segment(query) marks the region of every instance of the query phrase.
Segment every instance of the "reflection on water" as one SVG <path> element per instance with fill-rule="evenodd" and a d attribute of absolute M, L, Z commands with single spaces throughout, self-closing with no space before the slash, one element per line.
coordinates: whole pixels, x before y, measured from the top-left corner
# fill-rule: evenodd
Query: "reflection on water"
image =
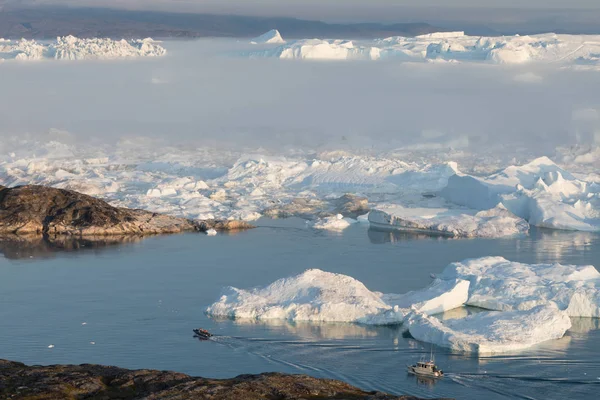
<path fill-rule="evenodd" d="M 435 232 L 428 234 L 418 232 L 414 232 L 393 230 L 387 230 L 379 228 L 370 227 L 368 230 L 368 237 L 371 243 L 376 244 L 394 243 L 402 241 L 413 240 L 449 240 L 453 238 L 446 235 L 435 234 Z"/>
<path fill-rule="evenodd" d="M 92 236 L 80 237 L 63 235 L 57 236 L 31 236 L 9 235 L 2 235 L 0 238 L 0 252 L 6 259 L 30 259 L 53 258 L 60 252 L 71 252 L 83 250 L 98 250 L 123 245 L 137 243 L 143 239 L 142 237 L 129 235 L 123 236 L 111 235 L 113 236 Z"/>
<path fill-rule="evenodd" d="M 580 252 L 590 252 L 594 243 L 598 244 L 600 237 L 599 233 L 570 231 L 563 231 L 539 228 L 532 231 L 526 247 L 531 247 L 539 259 L 547 259 L 549 255 L 554 257 L 558 261 L 562 260 L 565 254 L 575 251 Z"/>
<path fill-rule="evenodd" d="M 253 319 L 238 319 L 231 320 L 234 324 L 243 327 L 249 326 L 260 327 L 271 330 L 276 330 L 302 339 L 313 340 L 327 339 L 330 340 L 339 340 L 349 338 L 365 338 L 379 336 L 385 329 L 389 334 L 400 335 L 400 326 L 376 326 L 362 325 L 350 323 L 316 322 L 293 321 L 278 319 L 267 319 L 263 320 Z M 215 322 L 225 322 L 229 320 L 225 318 L 211 317 Z"/>

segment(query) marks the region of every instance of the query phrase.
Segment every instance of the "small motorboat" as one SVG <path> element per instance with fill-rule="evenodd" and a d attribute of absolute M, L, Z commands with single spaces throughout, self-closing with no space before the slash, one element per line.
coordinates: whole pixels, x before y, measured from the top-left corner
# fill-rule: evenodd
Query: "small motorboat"
<path fill-rule="evenodd" d="M 414 365 L 408 366 L 408 373 L 424 377 L 439 378 L 443 377 L 443 371 L 437 367 L 433 361 L 420 361 Z"/>
<path fill-rule="evenodd" d="M 204 329 L 199 328 L 197 329 L 193 329 L 195 336 L 202 340 L 206 340 L 210 339 L 213 335 L 208 331 Z"/>

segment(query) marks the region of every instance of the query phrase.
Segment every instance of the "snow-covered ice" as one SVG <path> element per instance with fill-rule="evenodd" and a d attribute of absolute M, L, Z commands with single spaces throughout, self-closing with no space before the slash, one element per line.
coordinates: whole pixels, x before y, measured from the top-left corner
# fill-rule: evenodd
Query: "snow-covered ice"
<path fill-rule="evenodd" d="M 401 323 L 405 317 L 412 309 L 419 312 L 430 314 L 442 312 L 462 306 L 467 299 L 469 282 L 462 280 L 437 280 L 424 289 L 403 294 L 385 294 L 370 291 L 360 282 L 349 276 L 312 269 L 296 276 L 281 279 L 264 288 L 258 288 L 247 290 L 230 287 L 226 288 L 220 299 L 205 310 L 209 315 L 233 318 L 266 319 L 284 319 L 296 321 L 341 322 L 353 322 L 376 325 Z"/>
<path fill-rule="evenodd" d="M 282 44 L 286 42 L 282 37 L 279 31 L 275 29 L 273 29 L 251 40 L 251 44 Z"/>
<path fill-rule="evenodd" d="M 250 52 L 251 56 L 303 59 L 348 60 L 362 59 L 367 60 L 392 59 L 403 61 L 418 61 L 473 62 L 499 64 L 552 63 L 562 66 L 567 65 L 590 67 L 600 67 L 600 35 L 567 35 L 551 33 L 527 36 L 512 36 L 486 37 L 465 35 L 464 32 L 440 32 L 413 37 L 403 37 L 399 36 L 382 39 L 352 41 L 348 40 L 304 39 L 293 41 L 273 49 Z"/>
<path fill-rule="evenodd" d="M 267 287 L 247 290 L 228 287 L 218 301 L 207 308 L 207 313 L 214 316 L 221 316 L 233 318 L 268 319 L 284 319 L 298 321 L 359 322 L 370 323 L 387 323 L 400 322 L 405 314 L 387 316 L 386 313 L 391 310 L 390 306 L 382 300 L 381 294 L 369 291 L 362 283 L 346 275 L 330 273 L 312 268 L 297 276 L 278 280 Z"/>
<path fill-rule="evenodd" d="M 346 218 L 341 214 L 337 214 L 337 215 L 329 217 L 320 218 L 315 221 L 310 223 L 310 225 L 313 229 L 317 229 L 337 231 L 341 231 L 347 228 L 353 224 L 357 222 L 357 221 L 350 218 Z"/>
<path fill-rule="evenodd" d="M 561 338 L 571 326 L 571 321 L 567 313 L 561 311 L 553 304 L 541 305 L 526 311 L 514 311 L 504 312 L 492 311 L 478 313 L 461 318 L 442 321 L 435 317 L 417 313 L 413 314 L 407 318 L 406 324 L 410 333 L 415 339 L 459 351 L 479 353 L 498 353 L 519 351 L 546 341 Z"/>
<path fill-rule="evenodd" d="M 33 40 L 22 39 L 17 41 L 0 41 L 0 59 L 31 60 L 53 59 L 70 60 L 95 59 L 113 59 L 139 57 L 156 57 L 165 55 L 166 51 L 159 43 L 149 38 L 138 40 L 116 40 L 101 38 L 83 39 L 71 36 L 57 37 L 55 42 L 47 43 L 40 43 Z"/>
<path fill-rule="evenodd" d="M 481 237 L 492 238 L 518 235 L 528 233 L 529 227 L 527 222 L 506 210 L 502 205 L 489 210 L 481 211 L 466 209 L 404 207 L 400 205 L 380 205 L 369 213 L 369 221 L 371 225 L 379 228 L 428 233 L 454 237 Z"/>
<path fill-rule="evenodd" d="M 487 177 L 477 177 L 469 175 L 457 174 L 449 178 L 447 186 L 441 191 L 441 195 L 452 203 L 483 210 L 493 207 L 500 203 L 510 211 L 526 220 L 532 225 L 557 229 L 589 231 L 600 231 L 600 185 L 594 182 L 578 179 L 545 156 L 522 166 L 510 166 L 500 172 Z"/>
<path fill-rule="evenodd" d="M 501 257 L 485 257 L 449 264 L 438 277 L 442 279 L 461 279 L 470 281 L 469 297 L 465 304 L 492 310 L 504 311 L 521 310 L 528 310 L 539 305 L 556 304 L 560 310 L 564 310 L 571 317 L 600 317 L 600 274 L 592 265 L 584 266 L 553 264 L 527 264 L 509 261 Z"/>

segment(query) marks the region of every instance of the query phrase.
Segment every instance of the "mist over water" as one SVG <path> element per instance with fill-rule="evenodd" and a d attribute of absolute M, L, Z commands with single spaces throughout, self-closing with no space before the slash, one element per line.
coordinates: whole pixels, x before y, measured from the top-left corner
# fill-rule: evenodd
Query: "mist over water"
<path fill-rule="evenodd" d="M 271 59 L 252 59 L 239 55 L 251 47 L 244 41 L 211 39 L 188 42 L 165 42 L 169 53 L 165 58 L 112 62 L 66 62 L 4 63 L 0 81 L 4 96 L 0 100 L 0 135 L 5 138 L 19 136 L 47 137 L 51 129 L 68 132 L 73 140 L 90 140 L 112 143 L 124 137 L 143 136 L 166 140 L 171 144 L 184 143 L 202 146 L 223 146 L 229 149 L 248 147 L 278 150 L 293 148 L 322 149 L 390 150 L 395 148 L 436 149 L 450 148 L 468 151 L 526 151 L 536 155 L 552 155 L 557 146 L 595 143 L 600 126 L 598 94 L 600 87 L 600 75 L 594 72 L 563 70 L 553 66 L 508 67 L 480 65 L 455 65 L 431 63 L 401 63 L 393 60 L 372 62 L 302 62 Z"/>

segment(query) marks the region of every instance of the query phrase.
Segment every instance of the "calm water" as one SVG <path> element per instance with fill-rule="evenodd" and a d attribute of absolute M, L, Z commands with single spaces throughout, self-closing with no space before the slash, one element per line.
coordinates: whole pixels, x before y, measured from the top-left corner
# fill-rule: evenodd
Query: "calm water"
<path fill-rule="evenodd" d="M 429 351 L 429 347 L 404 336 L 400 327 L 369 327 L 347 324 L 264 323 L 209 319 L 202 311 L 217 299 L 222 286 L 253 287 L 312 268 L 347 274 L 361 280 L 371 290 L 399 293 L 424 287 L 430 282 L 429 273 L 440 273 L 446 264 L 466 258 L 495 255 L 522 262 L 553 262 L 600 265 L 600 236 L 591 234 L 537 231 L 527 238 L 500 240 L 452 240 L 385 233 L 355 225 L 342 234 L 310 231 L 298 220 L 263 221 L 260 228 L 235 235 L 206 236 L 193 234 L 151 238 L 138 242 L 94 248 L 85 242 L 78 251 L 60 251 L 39 244 L 1 245 L 0 270 L 0 357 L 30 363 L 100 363 L 132 368 L 168 369 L 207 377 L 230 377 L 238 374 L 278 371 L 342 379 L 363 388 L 431 397 L 443 396 L 464 399 L 499 398 L 558 399 L 596 398 L 600 385 L 600 320 L 574 319 L 574 328 L 561 340 L 548 342 L 525 352 L 487 357 L 453 353 L 441 348 L 435 349 L 437 362 L 449 375 L 439 382 L 423 382 L 405 373 L 405 366 Z M 216 342 L 200 342 L 192 337 L 192 328 L 202 326 L 221 335 Z"/>

